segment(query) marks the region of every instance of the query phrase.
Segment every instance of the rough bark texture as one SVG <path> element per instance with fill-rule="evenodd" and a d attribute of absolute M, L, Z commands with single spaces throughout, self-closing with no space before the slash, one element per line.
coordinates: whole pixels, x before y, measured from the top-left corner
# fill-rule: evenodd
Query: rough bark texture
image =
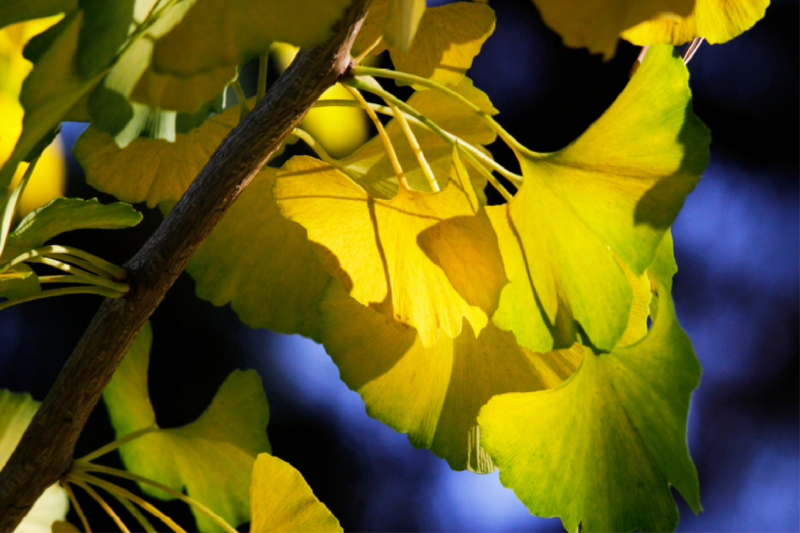
<path fill-rule="evenodd" d="M 126 266 L 130 274 L 131 292 L 125 298 L 105 300 L 66 364 L 0 476 L 0 532 L 13 531 L 44 490 L 59 479 L 70 467 L 75 443 L 103 390 L 136 336 L 201 243 L 210 233 L 237 197 L 320 95 L 348 71 L 350 60 L 350 47 L 363 19 L 369 0 L 354 0 L 337 25 L 329 42 L 302 53 L 248 116 L 225 139 L 164 222 L 131 261 Z"/>

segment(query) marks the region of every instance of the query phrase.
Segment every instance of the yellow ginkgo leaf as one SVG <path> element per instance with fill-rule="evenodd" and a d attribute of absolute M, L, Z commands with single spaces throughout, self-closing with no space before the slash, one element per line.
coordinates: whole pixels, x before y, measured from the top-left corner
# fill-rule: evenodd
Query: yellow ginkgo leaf
<path fill-rule="evenodd" d="M 390 45 L 398 47 L 402 51 L 407 52 L 411 46 L 426 9 L 426 0 L 387 0 L 387 14 L 385 18 L 384 29 L 384 35 L 386 40 Z"/>
<path fill-rule="evenodd" d="M 369 414 L 400 432 L 406 432 L 414 447 L 425 447 L 446 460 L 453 469 L 487 473 L 494 469 L 492 461 L 479 445 L 479 430 L 476 419 L 480 409 L 492 396 L 505 393 L 541 390 L 559 385 L 574 372 L 581 360 L 582 351 L 573 349 L 537 354 L 519 346 L 512 333 L 503 331 L 490 323 L 476 338 L 469 323 L 465 319 L 462 334 L 454 339 L 442 335 L 432 346 L 426 348 L 413 328 L 399 327 L 384 316 L 350 298 L 340 284 L 335 281 L 330 284 L 320 305 L 322 324 L 322 340 L 326 350 L 338 367 L 343 381 L 362 396 Z"/>
<path fill-rule="evenodd" d="M 709 136 L 706 128 L 692 112 L 687 70 L 670 45 L 651 48 L 642 66 L 614 104 L 578 139 L 562 151 L 545 155 L 519 151 L 518 156 L 525 181 L 507 208 L 507 214 L 492 214 L 511 283 L 502 296 L 496 322 L 501 328 L 514 330 L 522 344 L 538 352 L 572 344 L 578 334 L 598 350 L 611 350 L 625 331 L 633 294 L 618 257 L 639 277 L 652 262 L 659 243 L 707 164 Z"/>
<path fill-rule="evenodd" d="M 276 181 L 275 197 L 283 215 L 305 227 L 322 263 L 331 275 L 338 278 L 354 298 L 363 304 L 372 306 L 393 319 L 417 328 L 424 346 L 431 346 L 438 337 L 440 328 L 451 337 L 457 337 L 461 332 L 463 316 L 470 322 L 475 333 L 480 333 L 497 304 L 499 293 L 506 280 L 495 236 L 483 211 L 472 203 L 471 184 L 450 182 L 440 193 L 427 193 L 400 188 L 394 198 L 387 200 L 374 198 L 349 178 L 323 162 L 307 157 L 296 157 L 284 166 Z M 454 287 L 481 287 L 482 290 L 460 294 Z M 441 232 L 437 225 L 446 221 L 452 226 Z M 447 261 L 442 267 L 435 261 Z M 465 228 L 452 228 L 463 223 Z"/>
<path fill-rule="evenodd" d="M 337 533 L 343 531 L 336 517 L 316 497 L 300 472 L 284 461 L 268 454 L 259 454 L 253 467 L 251 490 L 251 533 L 270 533 L 274 532 L 291 533 Z"/>
<path fill-rule="evenodd" d="M 391 2 L 387 0 L 375 0 L 353 47 L 355 55 L 370 46 L 383 35 L 387 38 L 370 52 L 376 54 L 388 49 L 396 70 L 428 78 L 441 83 L 455 85 L 459 83 L 480 51 L 483 43 L 493 33 L 495 25 L 494 11 L 487 4 L 460 2 L 425 9 L 412 45 L 406 49 L 392 44 L 386 32 L 391 19 Z"/>
<path fill-rule="evenodd" d="M 639 24 L 623 32 L 621 37 L 637 45 L 645 45 L 665 43 L 679 45 L 686 43 L 697 37 L 703 37 L 711 44 L 724 43 L 739 35 L 750 28 L 763 17 L 771 0 L 696 0 L 694 8 L 688 16 L 662 16 Z"/>
<path fill-rule="evenodd" d="M 688 15 L 695 4 L 695 0 L 596 0 L 589 2 L 582 0 L 532 0 L 540 11 L 544 22 L 561 36 L 566 46 L 577 48 L 586 47 L 593 53 L 601 53 L 607 60 L 614 55 L 619 37 L 622 32 L 640 23 L 666 13 L 682 16 Z"/>

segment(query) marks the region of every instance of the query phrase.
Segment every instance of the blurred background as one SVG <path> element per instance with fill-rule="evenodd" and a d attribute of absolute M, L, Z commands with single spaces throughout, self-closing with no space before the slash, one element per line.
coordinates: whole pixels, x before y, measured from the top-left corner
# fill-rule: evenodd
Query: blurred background
<path fill-rule="evenodd" d="M 729 44 L 702 46 L 690 65 L 695 111 L 713 131 L 712 162 L 673 226 L 678 268 L 674 290 L 679 319 L 691 337 L 703 368 L 702 382 L 691 401 L 688 444 L 698 468 L 705 512 L 696 517 L 675 492 L 682 513 L 678 531 L 800 531 L 800 432 L 798 347 L 799 265 L 798 165 L 800 145 L 798 97 L 798 1 L 773 0 L 764 20 Z M 501 486 L 496 473 L 484 476 L 452 471 L 429 451 L 413 449 L 405 436 L 366 416 L 363 402 L 338 379 L 338 371 L 321 347 L 306 339 L 246 328 L 229 308 L 217 308 L 196 298 L 192 279 L 183 274 L 153 317 L 154 340 L 150 373 L 151 396 L 160 426 L 171 427 L 191 422 L 202 412 L 227 374 L 235 368 L 255 368 L 263 378 L 272 413 L 268 431 L 274 453 L 294 465 L 348 531 L 562 531 L 559 519 L 534 518 L 510 491 Z M 498 25 L 469 74 L 500 111 L 499 122 L 524 144 L 537 151 L 554 151 L 571 142 L 609 106 L 624 86 L 638 49 L 623 42 L 612 62 L 561 46 L 559 37 L 545 27 L 531 1 L 493 0 Z M 41 401 L 100 303 L 97 297 L 73 296 L 18 305 L 0 313 L 0 388 L 30 392 Z M 146 219 L 136 228 L 119 232 L 76 232 L 60 237 L 60 243 L 76 246 L 120 264 L 130 258 L 159 224 L 162 215 L 141 205 Z M 99 405 L 78 445 L 78 456 L 114 439 L 104 406 Z M 76 160 L 67 155 L 65 185 L 51 184 L 49 191 L 65 187 L 67 195 L 113 201 L 87 186 Z M 66 153 L 85 126 L 67 123 L 60 138 Z M 513 156 L 498 145 L 490 147 L 501 164 L 514 168 Z M 242 74 L 246 89 L 255 92 L 255 64 Z M 113 530 L 113 523 L 98 513 L 96 530 Z M 180 503 L 169 510 L 189 516 Z M 0 126 L 13 114 L 3 109 Z"/>

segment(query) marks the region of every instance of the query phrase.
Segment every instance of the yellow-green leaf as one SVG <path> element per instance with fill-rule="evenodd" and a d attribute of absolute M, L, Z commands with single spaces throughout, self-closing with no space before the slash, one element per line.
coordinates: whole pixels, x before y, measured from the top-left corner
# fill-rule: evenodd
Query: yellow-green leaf
<path fill-rule="evenodd" d="M 289 334 L 297 333 L 319 340 L 319 319 L 316 309 L 324 289 L 330 277 L 318 260 L 301 226 L 283 218 L 273 197 L 276 169 L 264 167 L 240 196 L 196 253 L 186 268 L 194 279 L 198 296 L 217 305 L 224 305 L 230 302 L 242 321 L 253 327 L 262 327 Z"/>
<path fill-rule="evenodd" d="M 266 454 L 259 454 L 253 468 L 251 495 L 251 511 L 252 521 L 250 531 L 256 533 L 267 532 L 308 533 L 335 533 L 343 531 L 336 517 L 316 497 L 300 473 L 289 464 L 276 457 Z"/>
<path fill-rule="evenodd" d="M 22 263 L 16 265 L 5 271 L 0 273 L 0 298 L 12 299 L 22 297 L 40 291 L 41 287 L 38 280 L 38 277 L 28 265 Z"/>
<path fill-rule="evenodd" d="M 249 493 L 252 469 L 257 455 L 270 450 L 266 429 L 269 417 L 267 400 L 258 375 L 253 370 L 243 371 L 236 370 L 227 378 L 204 413 L 194 422 L 178 428 L 157 429 L 121 446 L 119 451 L 126 468 L 132 472 L 163 484 L 202 503 L 229 523 L 235 526 L 250 520 Z M 148 323 L 137 337 L 104 393 L 104 398 L 118 438 L 140 429 L 156 426 L 156 418 L 149 400 L 147 374 L 152 331 Z M 219 531 L 219 526 L 193 508 L 199 531 Z M 172 499 L 169 495 L 146 484 L 140 484 L 140 488 L 149 495 L 164 499 Z"/>
<path fill-rule="evenodd" d="M 85 170 L 87 183 L 101 191 L 111 194 L 124 201 L 136 203 L 145 201 L 150 208 L 165 200 L 177 201 L 206 163 L 223 138 L 235 127 L 239 119 L 239 110 L 235 106 L 221 114 L 208 119 L 199 127 L 185 134 L 177 133 L 173 143 L 162 139 L 137 138 L 124 148 L 119 147 L 112 136 L 90 125 L 74 144 L 73 152 Z"/>
<path fill-rule="evenodd" d="M 494 395 L 510 392 L 534 391 L 557 386 L 578 367 L 581 351 L 567 350 L 538 354 L 517 345 L 513 333 L 503 331 L 490 323 L 476 338 L 468 321 L 464 321 L 462 334 L 454 339 L 441 335 L 432 347 L 424 347 L 416 331 L 393 323 L 384 316 L 350 298 L 339 283 L 333 281 L 319 306 L 323 325 L 322 340 L 326 350 L 338 367 L 343 381 L 362 396 L 369 414 L 400 432 L 406 432 L 414 447 L 426 447 L 447 461 L 453 469 L 487 473 L 494 469 L 491 459 L 479 445 L 478 410 Z"/>
<path fill-rule="evenodd" d="M 479 146 L 491 144 L 496 138 L 496 134 L 484 121 L 465 105 L 438 91 L 429 90 L 414 93 L 407 102 L 412 107 L 445 130 L 469 143 Z M 373 196 L 386 199 L 393 197 L 397 193 L 398 187 L 395 173 L 380 138 L 374 137 L 350 156 L 342 160 L 342 170 Z M 452 146 L 435 133 L 411 123 L 412 129 L 440 188 L 444 189 L 449 181 L 453 150 Z M 407 181 L 412 188 L 423 191 L 430 191 L 430 186 L 400 126 L 394 119 L 386 125 L 386 131 L 393 145 Z M 471 80 L 466 77 L 453 89 L 490 115 L 497 113 L 485 93 L 474 87 Z M 484 177 L 476 171 L 472 171 L 470 177 L 476 191 L 482 197 L 486 182 Z"/>
<path fill-rule="evenodd" d="M 591 53 L 602 53 L 607 60 L 614 55 L 619 35 L 625 30 L 664 13 L 670 13 L 680 16 L 688 15 L 695 4 L 695 0 L 597 0 L 589 2 L 582 0 L 532 0 L 540 11 L 544 22 L 561 36 L 566 46 L 578 48 L 587 47 Z"/>
<path fill-rule="evenodd" d="M 623 32 L 621 37 L 637 45 L 644 45 L 665 43 L 679 45 L 688 42 L 697 37 L 703 37 L 711 44 L 724 43 L 739 35 L 750 28 L 764 16 L 769 0 L 696 0 L 693 11 L 685 16 L 661 16 L 641 23 Z"/>
<path fill-rule="evenodd" d="M 425 0 L 388 0 L 387 13 L 384 24 L 384 37 L 389 45 L 397 47 L 404 52 L 408 52 L 411 46 L 426 9 L 426 4 Z"/>
<path fill-rule="evenodd" d="M 677 322 L 669 290 L 661 290 L 658 299 L 658 315 L 648 335 L 638 343 L 628 347 L 617 347 L 610 353 L 595 356 L 587 347 L 581 368 L 560 387 L 546 391 L 496 396 L 480 411 L 481 442 L 500 470 L 500 481 L 515 492 L 534 514 L 545 517 L 560 516 L 567 531 L 671 531 L 677 526 L 678 511 L 670 491 L 670 484 L 677 488 L 696 513 L 701 510 L 697 474 L 686 445 L 686 423 L 691 392 L 699 383 L 700 367 L 688 338 Z"/>
<path fill-rule="evenodd" d="M 412 44 L 405 51 L 400 45 L 391 45 L 389 36 L 371 51 L 374 55 L 388 49 L 395 67 L 399 71 L 405 72 L 428 78 L 441 83 L 455 85 L 461 81 L 487 38 L 493 33 L 495 25 L 494 11 L 487 5 L 478 3 L 458 2 L 451 4 L 425 9 Z M 370 46 L 387 31 L 391 23 L 390 0 L 376 0 L 371 5 L 368 15 L 353 47 L 355 54 Z"/>
<path fill-rule="evenodd" d="M 319 258 L 330 274 L 339 279 L 353 297 L 363 304 L 373 306 L 387 316 L 418 329 L 423 346 L 432 346 L 438 337 L 440 328 L 453 339 L 460 334 L 463 316 L 470 322 L 476 335 L 482 330 L 496 307 L 500 291 L 506 281 L 496 240 L 484 213 L 470 201 L 471 184 L 450 182 L 440 193 L 427 193 L 401 188 L 391 200 L 375 199 L 351 179 L 325 163 L 306 157 L 296 157 L 289 161 L 279 174 L 275 186 L 275 197 L 283 215 L 305 227 Z M 461 240 L 444 243 L 436 225 L 445 221 L 464 224 L 464 228 L 448 230 L 446 234 Z M 460 294 L 454 287 L 482 286 L 483 290 Z M 438 266 L 436 260 L 459 261 L 459 265 Z M 450 247 L 437 256 L 436 249 L 442 246 Z M 451 284 L 448 275 L 459 278 Z M 417 239 L 428 239 L 421 247 Z"/>
<path fill-rule="evenodd" d="M 19 394 L 0 389 L 0 469 L 3 468 L 19 442 L 39 407 L 40 403 L 36 401 L 28 394 Z M 67 492 L 57 482 L 45 490 L 14 531 L 21 533 L 50 533 L 53 522 L 65 520 L 69 507 Z"/>
<path fill-rule="evenodd" d="M 251 57 L 264 55 L 273 41 L 285 42 L 302 47 L 312 46 L 325 40 L 330 34 L 333 25 L 340 17 L 349 0 L 270 0 L 241 0 L 233 3 L 223 0 L 197 0 L 184 19 L 156 44 L 153 59 L 155 68 L 161 72 L 168 72 L 185 76 L 226 66 L 236 66 Z"/>
<path fill-rule="evenodd" d="M 78 8 L 78 0 L 4 0 L 0 6 L 0 28 L 19 22 L 46 17 L 72 11 Z"/>
<path fill-rule="evenodd" d="M 617 256 L 639 277 L 653 261 L 656 249 L 708 162 L 709 133 L 702 123 L 692 112 L 687 70 L 670 45 L 653 47 L 635 76 L 610 108 L 579 139 L 561 151 L 551 154 L 517 153 L 525 180 L 507 208 L 507 216 L 498 214 L 491 216 L 500 240 L 511 281 L 501 301 L 497 322 L 503 329 L 513 329 L 526 347 L 538 352 L 573 343 L 578 325 L 594 347 L 608 352 L 615 345 L 625 329 L 632 298 L 630 286 Z"/>

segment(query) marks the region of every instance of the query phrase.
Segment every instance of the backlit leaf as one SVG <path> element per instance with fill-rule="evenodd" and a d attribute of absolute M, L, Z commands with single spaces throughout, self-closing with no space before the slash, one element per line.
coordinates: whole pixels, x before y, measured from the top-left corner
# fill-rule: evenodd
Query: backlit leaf
<path fill-rule="evenodd" d="M 544 22 L 561 36 L 566 46 L 577 48 L 586 47 L 593 53 L 602 53 L 605 59 L 611 58 L 615 52 L 619 35 L 624 31 L 640 23 L 651 19 L 661 14 L 669 13 L 680 16 L 687 16 L 695 5 L 695 0 L 597 0 L 590 2 L 582 0 L 532 0 L 540 11 Z"/>
<path fill-rule="evenodd" d="M 23 252 L 42 246 L 45 242 L 62 233 L 80 229 L 120 229 L 134 226 L 141 221 L 142 215 L 131 206 L 123 203 L 102 204 L 96 199 L 86 200 L 75 198 L 58 198 L 30 213 L 9 236 L 3 255 L 3 259 L 11 259 Z"/>
<path fill-rule="evenodd" d="M 186 269 L 194 279 L 198 296 L 219 306 L 230 302 L 242 321 L 253 327 L 261 327 L 288 334 L 298 333 L 319 340 L 319 319 L 316 309 L 325 287 L 330 277 L 317 258 L 301 226 L 283 218 L 273 197 L 273 187 L 277 170 L 265 166 L 243 192 L 190 261 Z"/>
<path fill-rule="evenodd" d="M 537 352 L 573 344 L 578 324 L 594 347 L 608 352 L 615 345 L 625 329 L 632 298 L 631 288 L 617 257 L 639 277 L 652 262 L 656 249 L 708 162 L 709 131 L 692 112 L 687 70 L 670 46 L 652 47 L 642 66 L 612 106 L 579 139 L 561 151 L 551 154 L 517 153 L 525 181 L 507 208 L 507 215 L 492 214 L 511 281 L 503 293 L 496 321 L 501 328 L 515 330 L 521 343 Z"/>
<path fill-rule="evenodd" d="M 252 469 L 257 455 L 270 450 L 265 429 L 269 418 L 267 401 L 259 377 L 254 370 L 242 371 L 236 370 L 221 385 L 211 404 L 197 420 L 182 427 L 165 429 L 159 428 L 122 446 L 119 451 L 126 468 L 132 472 L 159 482 L 200 502 L 234 526 L 250 520 L 249 492 Z M 152 333 L 149 322 L 136 339 L 104 392 L 104 398 L 118 438 L 135 431 L 156 425 L 156 418 L 149 400 L 147 374 Z M 219 526 L 193 508 L 199 530 L 204 532 L 219 531 Z M 140 484 L 140 488 L 149 495 L 163 499 L 172 499 L 169 495 L 146 484 Z"/>
<path fill-rule="evenodd" d="M 333 533 L 343 531 L 336 518 L 316 497 L 300 473 L 289 464 L 276 457 L 266 454 L 261 454 L 257 457 L 253 470 L 251 493 L 251 513 L 252 517 L 251 532 L 276 532 L 297 533 L 306 532 Z"/>
<path fill-rule="evenodd" d="M 699 383 L 700 367 L 688 338 L 677 322 L 669 290 L 660 290 L 658 316 L 647 336 L 638 343 L 628 347 L 617 347 L 610 353 L 595 355 L 586 347 L 581 368 L 559 388 L 537 392 L 496 396 L 480 411 L 481 442 L 500 470 L 500 481 L 515 492 L 534 514 L 545 517 L 560 516 L 567 531 L 668 531 L 677 526 L 678 511 L 670 491 L 670 484 L 677 488 L 696 513 L 701 510 L 697 474 L 686 445 L 686 422 L 691 392 Z"/>
<path fill-rule="evenodd" d="M 153 61 L 157 70 L 185 76 L 216 69 L 220 67 L 238 65 L 248 58 L 265 54 L 273 41 L 285 42 L 302 47 L 312 46 L 325 40 L 330 34 L 333 25 L 339 18 L 344 8 L 349 4 L 349 0 L 293 0 L 289 2 L 282 0 L 242 0 L 232 3 L 225 0 L 197 0 L 181 22 L 156 44 Z"/>
<path fill-rule="evenodd" d="M 72 11 L 78 8 L 78 0 L 4 0 L 0 5 L 0 28 L 19 22 L 46 17 Z"/>
<path fill-rule="evenodd" d="M 323 326 L 322 340 L 326 350 L 338 366 L 342 380 L 363 397 L 369 415 L 380 420 L 399 432 L 406 432 L 414 447 L 426 447 L 447 461 L 453 469 L 486 473 L 494 469 L 491 459 L 479 445 L 478 411 L 492 396 L 505 393 L 540 390 L 557 386 L 578 367 L 582 352 L 568 349 L 539 355 L 518 345 L 512 333 L 503 331 L 490 323 L 476 338 L 468 321 L 464 321 L 462 334 L 454 339 L 442 334 L 429 349 L 423 346 L 416 331 L 393 323 L 384 316 L 349 297 L 338 282 L 331 282 L 320 305 Z"/>
<path fill-rule="evenodd" d="M 384 37 L 389 45 L 397 47 L 404 52 L 408 52 L 411 46 L 426 9 L 426 4 L 425 0 L 388 0 L 387 13 L 384 25 Z"/>
<path fill-rule="evenodd" d="M 494 32 L 495 20 L 494 11 L 486 4 L 457 2 L 442 6 L 426 8 L 412 45 L 405 52 L 400 45 L 390 45 L 388 37 L 371 51 L 372 55 L 380 53 L 388 48 L 396 70 L 428 78 L 441 83 L 455 85 L 459 83 L 472 64 L 473 58 L 480 52 L 482 44 Z M 390 0 L 376 0 L 370 7 L 369 13 L 353 47 L 356 53 L 369 47 L 384 33 L 389 22 Z"/>
<path fill-rule="evenodd" d="M 484 213 L 470 201 L 470 183 L 455 183 L 454 179 L 440 193 L 429 193 L 400 188 L 396 196 L 389 200 L 373 198 L 355 182 L 325 163 L 306 157 L 295 157 L 286 164 L 276 180 L 275 197 L 283 215 L 305 227 L 320 260 L 331 275 L 338 278 L 352 296 L 362 304 L 373 306 L 387 316 L 418 329 L 423 346 L 433 346 L 442 328 L 449 337 L 457 337 L 461 332 L 462 316 L 469 320 L 476 335 L 486 326 L 487 318 L 495 309 L 501 288 L 506 281 L 495 236 Z M 474 232 L 450 228 L 446 235 L 462 239 L 443 244 L 436 225 L 449 219 L 454 224 L 468 225 Z M 451 248 L 437 258 L 460 262 L 460 266 L 440 267 L 431 257 L 437 255 L 431 250 L 445 245 Z M 481 286 L 483 290 L 460 295 L 454 286 Z M 464 277 L 451 284 L 448 275 Z M 417 239 L 427 239 L 431 242 L 420 245 Z"/>
<path fill-rule="evenodd" d="M 665 43 L 677 45 L 683 44 L 697 37 L 703 37 L 711 44 L 724 43 L 746 31 L 764 16 L 769 0 L 696 0 L 694 8 L 688 16 L 661 16 L 637 25 L 623 32 L 622 37 L 635 44 L 642 45 Z"/>
<path fill-rule="evenodd" d="M 28 394 L 19 394 L 0 389 L 0 469 L 3 468 L 16 447 L 39 407 L 40 403 L 36 401 Z M 69 507 L 67 492 L 57 483 L 45 490 L 14 531 L 20 533 L 50 533 L 53 522 L 65 520 Z"/>

